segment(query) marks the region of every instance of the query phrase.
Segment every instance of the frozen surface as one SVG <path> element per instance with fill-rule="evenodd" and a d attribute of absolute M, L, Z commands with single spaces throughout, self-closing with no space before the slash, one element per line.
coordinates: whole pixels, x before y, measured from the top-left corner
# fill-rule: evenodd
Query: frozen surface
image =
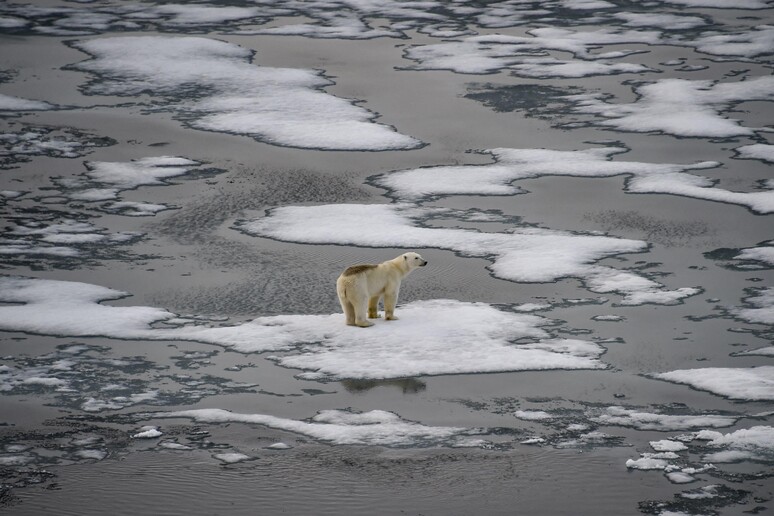
<path fill-rule="evenodd" d="M 632 427 L 641 430 L 653 430 L 664 431 L 687 430 L 701 428 L 716 428 L 732 426 L 739 418 L 717 415 L 676 415 L 645 412 L 618 406 L 608 408 L 601 414 L 592 419 L 599 424 Z"/>
<path fill-rule="evenodd" d="M 343 99 L 324 93 L 321 89 L 332 84 L 318 72 L 300 69 L 263 67 L 251 63 L 253 53 L 242 47 L 213 39 L 194 37 L 174 38 L 159 36 L 147 36 L 87 40 L 72 44 L 93 57 L 74 66 L 102 78 L 85 86 L 89 94 L 131 96 L 146 92 L 160 98 L 188 124 L 199 129 L 248 135 L 265 142 L 278 145 L 329 150 L 382 150 L 411 149 L 421 146 L 421 142 L 411 137 L 403 135 L 384 125 L 373 122 L 374 114 Z"/>

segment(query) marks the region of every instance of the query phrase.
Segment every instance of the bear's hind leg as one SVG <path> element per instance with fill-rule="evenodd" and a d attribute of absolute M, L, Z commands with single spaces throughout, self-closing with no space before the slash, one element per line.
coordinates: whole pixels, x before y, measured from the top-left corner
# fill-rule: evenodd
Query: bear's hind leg
<path fill-rule="evenodd" d="M 359 327 L 369 327 L 375 324 L 367 320 L 367 302 L 364 298 L 362 301 L 354 305 L 355 319 L 354 324 Z"/>
<path fill-rule="evenodd" d="M 380 296 L 378 295 L 370 298 L 368 306 L 368 318 L 379 318 L 378 309 L 378 303 Z"/>
<path fill-rule="evenodd" d="M 350 326 L 355 326 L 355 311 L 352 303 L 346 301 L 342 303 L 342 304 L 346 318 L 346 324 Z"/>

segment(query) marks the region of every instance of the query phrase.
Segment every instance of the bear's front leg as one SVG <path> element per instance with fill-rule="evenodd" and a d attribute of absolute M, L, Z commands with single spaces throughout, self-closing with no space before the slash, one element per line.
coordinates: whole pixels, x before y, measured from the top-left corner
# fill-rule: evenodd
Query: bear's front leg
<path fill-rule="evenodd" d="M 394 314 L 397 298 L 397 292 L 385 292 L 384 298 L 385 320 L 389 321 L 398 319 Z"/>
<path fill-rule="evenodd" d="M 378 309 L 378 303 L 380 296 L 376 296 L 370 298 L 368 306 L 368 318 L 379 318 Z"/>

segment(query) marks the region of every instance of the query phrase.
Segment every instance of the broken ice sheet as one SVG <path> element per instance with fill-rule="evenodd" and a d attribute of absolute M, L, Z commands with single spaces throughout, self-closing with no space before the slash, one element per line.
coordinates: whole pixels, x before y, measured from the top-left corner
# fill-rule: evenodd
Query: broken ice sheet
<path fill-rule="evenodd" d="M 420 141 L 399 133 L 388 126 L 374 122 L 377 115 L 349 101 L 326 93 L 321 89 L 333 83 L 317 71 L 259 66 L 252 63 L 253 52 L 238 45 L 201 37 L 142 36 L 85 40 L 70 43 L 76 48 L 91 55 L 91 59 L 72 65 L 75 69 L 95 74 L 98 78 L 84 87 L 87 94 L 130 96 L 146 93 L 163 99 L 163 110 L 174 110 L 178 119 L 195 128 L 212 131 L 249 135 L 261 141 L 277 145 L 326 150 L 407 150 L 423 146 Z"/>
<path fill-rule="evenodd" d="M 651 377 L 663 380 L 688 385 L 694 388 L 736 400 L 753 401 L 774 400 L 774 366 L 761 366 L 746 368 L 719 367 L 678 370 L 655 374 Z"/>

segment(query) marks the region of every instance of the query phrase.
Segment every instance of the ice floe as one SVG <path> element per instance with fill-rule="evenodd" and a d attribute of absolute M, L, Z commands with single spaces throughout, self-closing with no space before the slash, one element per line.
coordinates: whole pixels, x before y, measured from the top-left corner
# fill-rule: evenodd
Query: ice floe
<path fill-rule="evenodd" d="M 483 441 L 469 437 L 481 432 L 475 430 L 453 427 L 428 426 L 400 418 L 397 414 L 380 410 L 358 413 L 340 410 L 323 410 L 306 422 L 262 414 L 243 414 L 220 409 L 197 409 L 184 411 L 153 413 L 148 416 L 155 418 L 188 418 L 200 423 L 240 423 L 258 425 L 303 435 L 321 441 L 338 445 L 361 445 L 394 447 L 415 446 L 480 446 Z"/>
<path fill-rule="evenodd" d="M 739 147 L 734 150 L 738 153 L 738 158 L 745 159 L 755 159 L 765 161 L 770 163 L 774 163 L 774 145 L 766 144 L 752 144 Z"/>
<path fill-rule="evenodd" d="M 538 316 L 504 311 L 487 304 L 445 300 L 416 302 L 400 307 L 400 323 L 381 321 L 367 332 L 343 324 L 342 315 L 293 315 L 261 317 L 240 325 L 212 327 L 193 320 L 184 321 L 190 324 L 159 327 L 157 323 L 181 319 L 174 314 L 159 308 L 135 306 L 109 306 L 101 302 L 126 297 L 126 293 L 84 283 L 5 277 L 0 277 L 0 301 L 19 304 L 0 306 L 0 329 L 66 336 L 101 336 L 120 339 L 167 340 L 189 340 L 221 345 L 245 352 L 284 351 L 290 352 L 274 358 L 280 365 L 310 371 L 300 376 L 311 379 L 354 378 L 386 378 L 428 375 L 556 369 L 599 369 L 608 367 L 598 359 L 606 350 L 601 346 L 589 341 L 553 338 L 542 328 L 551 321 Z M 99 408 L 139 402 L 131 398 L 88 401 L 86 408 Z"/>
<path fill-rule="evenodd" d="M 769 325 L 774 324 L 774 288 L 770 287 L 749 289 L 751 296 L 744 298 L 745 307 L 735 308 L 730 313 L 735 317 L 750 323 L 765 324 Z"/>
<path fill-rule="evenodd" d="M 19 162 L 28 161 L 31 156 L 38 156 L 42 155 L 60 158 L 74 158 L 82 156 L 90 152 L 96 147 L 112 145 L 116 142 L 109 138 L 94 136 L 73 128 L 33 127 L 28 126 L 13 132 L 0 133 L 0 167 L 7 168 Z"/>
<path fill-rule="evenodd" d="M 645 251 L 647 247 L 644 242 L 597 235 L 580 234 L 529 227 L 516 227 L 505 233 L 486 233 L 463 229 L 422 227 L 422 220 L 439 215 L 438 211 L 406 203 L 385 205 L 340 204 L 312 206 L 288 206 L 274 209 L 265 217 L 238 223 L 237 228 L 252 235 L 299 243 L 351 245 L 368 247 L 435 248 L 448 249 L 465 256 L 493 259 L 490 271 L 497 277 L 520 282 L 547 282 L 566 277 L 580 278 L 591 291 L 599 293 L 620 293 L 623 297 L 620 303 L 630 305 L 647 303 L 674 304 L 701 291 L 695 287 L 666 290 L 658 283 L 632 272 L 594 264 L 597 260 L 619 254 Z M 371 220 L 369 232 L 362 231 L 362 220 Z M 308 220 L 318 221 L 313 226 Z"/>
<path fill-rule="evenodd" d="M 732 104 L 744 101 L 774 101 L 774 76 L 762 76 L 736 82 L 721 82 L 706 80 L 690 80 L 675 78 L 664 79 L 634 88 L 638 98 L 634 103 L 609 102 L 602 94 L 584 94 L 567 96 L 577 103 L 572 111 L 598 116 L 591 124 L 627 132 L 660 132 L 677 136 L 690 137 L 723 138 L 753 135 L 763 128 L 751 128 L 740 125 L 739 120 L 723 116 Z"/>
<path fill-rule="evenodd" d="M 733 432 L 725 434 L 718 432 L 707 432 L 697 435 L 697 439 L 708 439 L 707 446 L 711 448 L 719 448 L 723 450 L 710 453 L 705 456 L 705 460 L 715 462 L 735 462 L 743 460 L 774 461 L 774 428 L 770 426 L 755 426 L 750 428 L 737 430 Z"/>
<path fill-rule="evenodd" d="M 707 161 L 684 165 L 623 161 L 613 161 L 613 157 L 628 150 L 621 147 L 601 147 L 582 150 L 564 151 L 545 149 L 517 149 L 499 148 L 482 151 L 492 155 L 494 162 L 490 164 L 474 165 L 439 166 L 403 170 L 382 174 L 370 179 L 373 183 L 389 190 L 390 195 L 398 199 L 411 200 L 452 195 L 513 195 L 525 193 L 514 181 L 549 176 L 600 177 L 628 176 L 623 189 L 632 193 L 662 193 L 741 205 L 761 214 L 774 212 L 774 189 L 750 192 L 734 192 L 714 186 L 714 181 L 704 176 L 688 173 L 688 171 L 714 168 L 720 166 L 719 162 Z"/>
<path fill-rule="evenodd" d="M 164 100 L 162 109 L 175 111 L 177 117 L 193 128 L 247 135 L 268 143 L 286 146 L 332 150 L 403 150 L 418 148 L 422 143 L 385 125 L 374 122 L 375 114 L 344 99 L 327 94 L 321 89 L 333 83 L 317 71 L 259 66 L 252 63 L 253 52 L 231 43 L 200 37 L 137 36 L 86 40 L 71 43 L 74 47 L 91 55 L 92 59 L 73 65 L 76 69 L 94 74 L 102 80 L 93 81 L 84 88 L 87 93 L 98 95 L 135 95 L 147 93 Z"/>
<path fill-rule="evenodd" d="M 677 370 L 653 375 L 654 378 L 687 385 L 697 389 L 706 391 L 735 400 L 774 400 L 774 366 L 758 366 L 760 367 L 742 368 L 720 367 Z"/>

